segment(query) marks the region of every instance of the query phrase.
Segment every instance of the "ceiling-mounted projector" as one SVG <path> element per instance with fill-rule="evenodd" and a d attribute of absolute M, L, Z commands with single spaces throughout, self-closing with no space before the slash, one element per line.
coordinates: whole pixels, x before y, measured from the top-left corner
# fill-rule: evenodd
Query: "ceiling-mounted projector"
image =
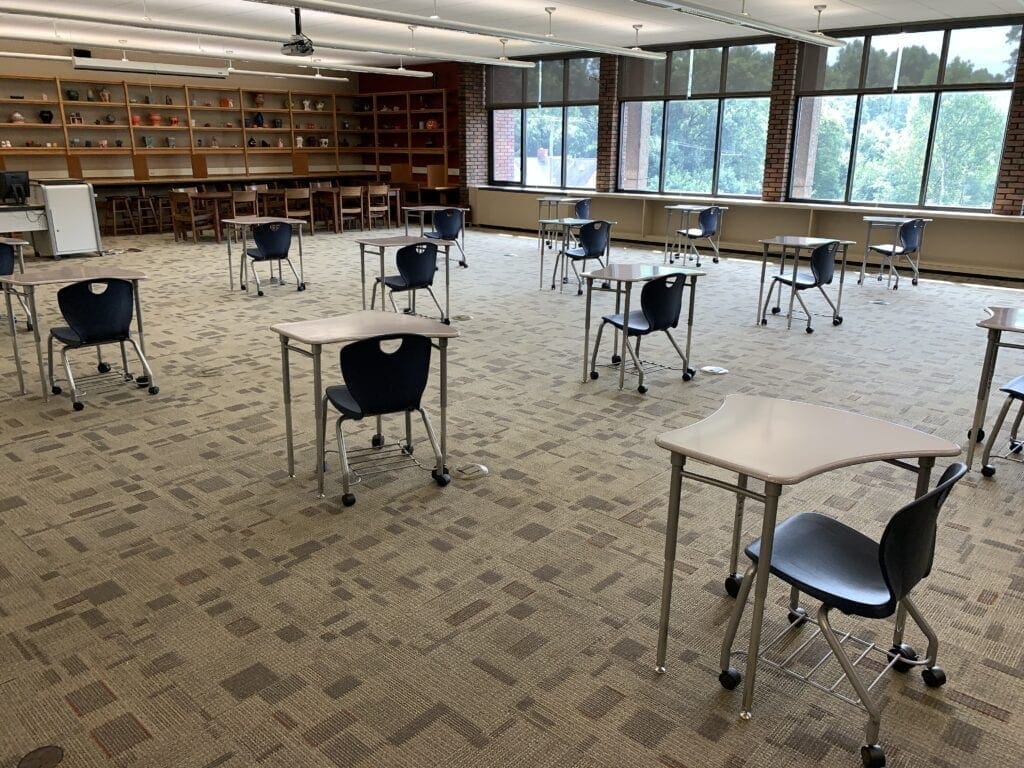
<path fill-rule="evenodd" d="M 295 34 L 290 37 L 282 46 L 281 53 L 288 56 L 310 56 L 314 51 L 314 46 L 310 38 L 302 33 L 301 22 L 301 12 L 300 8 L 294 8 L 293 11 L 295 18 Z"/>

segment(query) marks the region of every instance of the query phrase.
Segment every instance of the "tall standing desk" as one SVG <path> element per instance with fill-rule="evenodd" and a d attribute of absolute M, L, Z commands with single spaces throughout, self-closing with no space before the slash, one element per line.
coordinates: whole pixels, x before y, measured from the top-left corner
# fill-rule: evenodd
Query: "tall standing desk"
<path fill-rule="evenodd" d="M 249 215 L 223 219 L 220 223 L 232 225 L 232 229 L 241 229 L 241 241 L 242 251 L 240 257 L 239 279 L 241 289 L 247 290 L 247 283 L 245 277 L 245 268 L 247 252 L 247 241 L 249 229 L 262 224 L 287 223 L 297 228 L 299 259 L 299 275 L 300 285 L 304 288 L 302 226 L 309 223 L 302 220 L 282 217 L 255 216 Z M 227 239 L 227 252 L 229 271 L 229 288 L 234 291 L 234 279 L 232 253 L 232 247 L 233 233 L 229 233 Z M 281 281 L 280 268 L 279 263 L 279 281 Z"/>
<path fill-rule="evenodd" d="M 863 221 L 868 225 L 863 257 L 858 281 L 858 285 L 862 284 L 865 278 L 872 233 L 873 229 L 887 229 L 898 230 L 900 226 L 919 217 L 902 217 L 870 215 L 863 217 Z M 915 260 L 913 284 L 917 285 L 917 274 L 919 270 L 920 258 L 920 248 Z M 926 224 L 932 222 L 932 218 L 921 218 Z M 881 280 L 881 272 L 878 279 Z"/>
<path fill-rule="evenodd" d="M 447 424 L 447 349 L 448 339 L 459 337 L 459 332 L 450 325 L 426 318 L 401 314 L 363 310 L 348 314 L 312 320 L 278 323 L 269 328 L 279 336 L 282 364 L 282 378 L 286 433 L 287 468 L 290 477 L 295 477 L 294 447 L 290 371 L 290 351 L 312 359 L 313 369 L 314 428 L 317 435 L 317 467 L 318 487 L 322 492 L 324 447 L 320 440 L 319 424 L 322 418 L 322 350 L 325 345 L 343 345 L 376 336 L 402 333 L 422 335 L 436 340 L 440 355 L 440 440 L 441 462 L 434 468 L 438 476 L 448 474 L 446 446 Z M 379 416 L 377 433 L 381 434 Z"/>
<path fill-rule="evenodd" d="M 999 350 L 1001 348 L 1024 349 L 1024 343 L 1011 343 L 1002 341 L 1002 332 L 1024 334 L 1024 308 L 988 307 L 989 317 L 977 323 L 977 326 L 988 331 L 986 349 L 981 374 L 973 423 L 968 435 L 969 444 L 966 463 L 971 468 L 976 447 L 984 438 L 983 430 L 988 401 Z"/>
<path fill-rule="evenodd" d="M 802 236 L 782 235 L 758 241 L 762 244 L 762 260 L 758 302 L 755 324 L 761 324 L 762 306 L 767 267 L 771 248 L 778 248 L 780 252 L 779 275 L 785 272 L 787 258 L 792 258 L 792 280 L 787 317 L 787 330 L 791 327 L 796 291 L 795 285 L 797 277 L 801 251 L 810 250 L 831 242 L 837 242 L 834 238 L 807 237 Z M 838 240 L 842 256 L 839 277 L 839 285 L 835 312 L 833 316 L 833 325 L 842 324 L 841 305 L 848 249 L 856 241 Z"/>
<path fill-rule="evenodd" d="M 360 249 L 360 268 L 362 295 L 362 308 L 367 310 L 366 289 L 366 272 L 365 263 L 367 255 L 376 255 L 379 259 L 380 278 L 385 277 L 385 257 L 387 250 L 392 248 L 397 249 L 410 245 L 431 243 L 444 250 L 445 262 L 445 305 L 443 322 L 450 322 L 450 249 L 453 245 L 457 245 L 456 241 L 432 239 L 408 235 L 400 235 L 372 238 L 359 237 L 355 240 Z M 382 291 L 381 312 L 386 310 L 383 294 L 384 288 L 382 284 Z"/>
<path fill-rule="evenodd" d="M 738 561 L 741 543 L 744 500 L 751 499 L 764 503 L 761 536 L 761 555 L 758 562 L 741 713 L 743 720 L 750 717 L 775 528 L 782 489 L 835 469 L 881 460 L 917 474 L 916 498 L 929 491 L 930 474 L 936 457 L 958 456 L 960 447 L 947 440 L 881 420 L 819 405 L 741 394 L 728 395 L 719 410 L 702 421 L 657 436 L 655 444 L 671 452 L 671 469 L 656 670 L 665 673 L 673 578 L 683 477 L 735 493 L 736 503 L 727 591 L 734 596 L 739 588 Z M 684 469 L 688 458 L 738 474 L 734 483 Z M 761 493 L 748 487 L 750 478 L 762 481 L 765 489 Z M 727 663 L 732 649 L 723 642 L 721 660 Z M 900 607 L 896 621 L 902 624 L 906 610 Z M 917 467 L 905 459 L 918 459 Z"/>

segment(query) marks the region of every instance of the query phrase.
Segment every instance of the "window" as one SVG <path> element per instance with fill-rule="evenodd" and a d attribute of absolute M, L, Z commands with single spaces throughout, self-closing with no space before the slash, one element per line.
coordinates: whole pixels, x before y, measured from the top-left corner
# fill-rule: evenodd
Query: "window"
<path fill-rule="evenodd" d="M 807 48 L 804 52 L 793 151 L 790 197 L 794 199 L 878 204 L 991 209 L 1004 138 L 1022 26 L 998 26 L 912 31 L 847 38 L 842 49 Z"/>
<path fill-rule="evenodd" d="M 490 109 L 491 182 L 498 184 L 524 184 L 528 186 L 592 189 L 596 186 L 599 59 L 595 57 L 538 60 L 535 67 L 527 70 L 491 67 L 488 94 Z"/>
<path fill-rule="evenodd" d="M 760 196 L 763 179 L 774 44 L 684 49 L 670 52 L 667 62 L 622 60 L 624 76 L 620 85 L 620 127 L 619 186 L 621 190 L 745 196 Z"/>

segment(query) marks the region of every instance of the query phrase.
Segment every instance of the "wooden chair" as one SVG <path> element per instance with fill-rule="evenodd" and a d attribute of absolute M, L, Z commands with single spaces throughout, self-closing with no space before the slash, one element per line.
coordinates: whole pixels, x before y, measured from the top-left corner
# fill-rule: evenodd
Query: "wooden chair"
<path fill-rule="evenodd" d="M 342 226 L 337 190 L 330 181 L 310 182 L 311 201 L 315 220 L 326 226 L 331 226 L 337 234 Z"/>
<path fill-rule="evenodd" d="M 444 165 L 436 164 L 438 165 L 428 165 L 426 168 L 426 187 L 433 188 L 445 187 L 449 186 L 448 173 L 448 168 Z"/>
<path fill-rule="evenodd" d="M 302 219 L 309 221 L 311 235 L 315 233 L 314 214 L 312 205 L 311 190 L 307 187 L 301 188 L 289 188 L 284 190 L 284 214 L 285 218 Z"/>
<path fill-rule="evenodd" d="M 172 225 L 175 241 L 186 239 L 189 231 L 194 242 L 198 243 L 199 233 L 204 230 L 209 230 L 218 238 L 214 217 L 212 212 L 197 209 L 193 196 L 187 192 L 181 191 L 170 191 L 169 196 L 171 209 Z"/>
<path fill-rule="evenodd" d="M 422 203 L 419 191 L 421 185 L 413 178 L 413 168 L 411 164 L 392 163 L 390 167 L 390 176 L 389 185 L 393 188 L 397 188 L 404 199 L 405 205 L 418 205 Z M 396 214 L 396 221 L 400 216 L 400 209 Z"/>
<path fill-rule="evenodd" d="M 365 190 L 360 186 L 343 186 L 337 190 L 340 207 L 339 212 L 343 231 L 345 219 L 357 219 L 361 232 L 365 227 L 365 213 L 363 195 Z"/>
<path fill-rule="evenodd" d="M 366 200 L 367 204 L 366 209 L 370 227 L 372 230 L 374 218 L 386 221 L 388 230 L 392 227 L 391 220 L 391 211 L 389 201 L 389 196 L 390 190 L 388 185 L 384 184 L 371 184 L 366 189 Z"/>
<path fill-rule="evenodd" d="M 233 191 L 231 198 L 231 215 L 233 219 L 243 215 L 248 215 L 259 216 L 257 192 L 254 190 L 247 189 L 239 191 Z"/>

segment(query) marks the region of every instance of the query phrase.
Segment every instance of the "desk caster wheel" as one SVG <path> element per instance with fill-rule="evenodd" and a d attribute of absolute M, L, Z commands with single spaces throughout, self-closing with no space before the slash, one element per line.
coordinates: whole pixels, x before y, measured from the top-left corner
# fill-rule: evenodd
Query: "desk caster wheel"
<path fill-rule="evenodd" d="M 788 610 L 787 617 L 788 621 L 791 627 L 796 627 L 801 626 L 806 622 L 808 618 L 806 610 L 800 607 Z"/>
<path fill-rule="evenodd" d="M 912 284 L 913 286 L 917 286 L 919 281 L 918 280 L 917 278 L 913 278 L 912 280 Z"/>
<path fill-rule="evenodd" d="M 111 368 L 110 364 L 105 362 L 100 362 L 97 366 L 97 371 L 102 374 L 110 372 Z"/>
<path fill-rule="evenodd" d="M 599 374 L 596 370 L 592 370 L 589 375 L 591 380 L 596 380 L 599 378 Z"/>
<path fill-rule="evenodd" d="M 648 388 L 644 385 L 639 385 L 637 389 L 638 393 L 642 394 L 646 394 L 648 390 Z"/>
<path fill-rule="evenodd" d="M 403 445 L 401 448 L 401 452 L 406 455 L 412 455 L 414 452 L 414 446 L 410 445 Z"/>
<path fill-rule="evenodd" d="M 944 670 L 938 666 L 922 669 L 922 679 L 928 687 L 935 688 L 940 687 L 946 683 L 947 679 Z"/>
<path fill-rule="evenodd" d="M 554 283 L 552 283 L 551 288 L 552 291 L 555 290 L 555 286 L 556 287 Z"/>
<path fill-rule="evenodd" d="M 887 653 L 889 660 L 897 659 L 891 667 L 897 672 L 902 673 L 906 673 L 914 666 L 911 662 L 915 662 L 920 659 L 914 648 L 905 643 L 891 647 Z"/>
<path fill-rule="evenodd" d="M 77 411 L 81 411 L 85 408 L 84 403 L 78 401 L 74 401 L 76 402 L 73 402 L 73 410 Z"/>
<path fill-rule="evenodd" d="M 155 395 L 159 393 L 159 387 L 154 385 L 155 386 L 150 386 L 148 389 L 148 393 L 151 395 Z"/>
<path fill-rule="evenodd" d="M 981 470 L 982 475 L 986 477 L 991 477 L 995 475 L 995 467 L 992 465 L 984 465 Z"/>
<path fill-rule="evenodd" d="M 124 381 L 128 382 L 134 380 L 134 375 L 128 372 L 124 372 Z"/>
<path fill-rule="evenodd" d="M 768 322 L 766 318 L 763 317 L 760 322 L 761 326 L 767 326 Z"/>
<path fill-rule="evenodd" d="M 381 434 L 375 434 L 371 440 L 371 446 L 375 448 L 382 448 L 384 445 L 384 436 Z"/>
<path fill-rule="evenodd" d="M 297 291 L 305 291 L 306 289 L 306 285 L 303 281 L 302 283 L 299 283 L 297 287 Z"/>
<path fill-rule="evenodd" d="M 149 385 L 150 381 L 147 376 L 143 375 L 138 377 L 135 379 L 136 383 L 139 387 L 143 387 Z"/>
<path fill-rule="evenodd" d="M 1020 454 L 1024 449 L 1024 442 L 1018 441 L 1011 441 L 1009 449 L 1009 453 L 1014 454 Z"/>
<path fill-rule="evenodd" d="M 838 316 L 833 318 L 832 322 L 834 326 L 838 326 L 842 324 L 843 320 L 842 316 Z"/>
<path fill-rule="evenodd" d="M 886 762 L 884 752 L 880 745 L 876 744 L 872 745 L 865 745 L 861 747 L 861 757 L 862 763 L 865 768 L 884 768 Z"/>
<path fill-rule="evenodd" d="M 437 470 L 435 469 L 431 471 L 431 475 L 436 483 L 440 487 L 445 487 L 450 483 L 451 479 L 448 468 L 444 466 L 442 473 L 438 474 Z"/>
<path fill-rule="evenodd" d="M 894 283 L 892 290 L 894 291 L 898 290 L 898 282 L 896 283 Z"/>
<path fill-rule="evenodd" d="M 611 356 L 611 361 L 612 365 L 617 365 L 622 362 L 621 361 L 621 357 L 616 354 Z"/>
<path fill-rule="evenodd" d="M 354 505 L 356 500 L 354 494 L 351 493 L 347 493 L 342 496 L 342 502 L 344 506 L 349 507 Z"/>
<path fill-rule="evenodd" d="M 811 334 L 815 331 L 814 330 L 813 328 L 808 326 L 805 330 L 807 334 Z"/>
<path fill-rule="evenodd" d="M 731 667 L 720 672 L 718 679 L 723 688 L 730 690 L 737 688 L 742 680 L 742 674 L 736 669 Z"/>
<path fill-rule="evenodd" d="M 879 282 L 881 282 L 883 278 L 881 274 L 879 274 L 878 276 L 877 274 L 876 280 Z"/>
<path fill-rule="evenodd" d="M 742 581 L 741 577 L 735 574 L 732 574 L 727 577 L 724 584 L 727 593 L 731 598 L 736 598 L 739 592 L 740 586 Z"/>
<path fill-rule="evenodd" d="M 441 320 L 442 323 L 446 325 L 450 325 L 452 323 L 451 322 L 450 318 L 446 317 Z"/>

